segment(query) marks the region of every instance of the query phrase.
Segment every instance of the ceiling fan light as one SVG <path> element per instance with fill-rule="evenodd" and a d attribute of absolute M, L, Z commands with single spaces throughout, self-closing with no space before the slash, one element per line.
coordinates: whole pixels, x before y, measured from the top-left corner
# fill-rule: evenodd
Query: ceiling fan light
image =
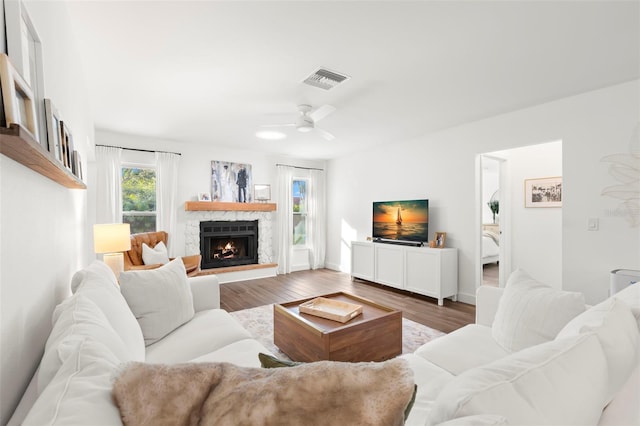
<path fill-rule="evenodd" d="M 299 132 L 306 133 L 310 132 L 313 130 L 313 126 L 310 126 L 305 124 L 305 125 L 298 126 L 297 129 Z"/>
<path fill-rule="evenodd" d="M 281 140 L 286 138 L 286 134 L 282 132 L 271 130 L 262 130 L 257 132 L 256 131 L 255 136 L 261 139 L 268 140 Z"/>

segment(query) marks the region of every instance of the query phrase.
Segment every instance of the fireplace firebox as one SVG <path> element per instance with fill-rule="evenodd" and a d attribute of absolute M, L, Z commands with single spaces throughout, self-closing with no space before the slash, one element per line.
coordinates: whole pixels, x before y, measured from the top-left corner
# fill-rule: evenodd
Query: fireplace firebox
<path fill-rule="evenodd" d="M 258 264 L 258 220 L 253 221 L 208 221 L 200 223 L 200 246 L 202 259 L 201 264 L 201 269 L 207 269 L 241 265 L 254 264 Z"/>

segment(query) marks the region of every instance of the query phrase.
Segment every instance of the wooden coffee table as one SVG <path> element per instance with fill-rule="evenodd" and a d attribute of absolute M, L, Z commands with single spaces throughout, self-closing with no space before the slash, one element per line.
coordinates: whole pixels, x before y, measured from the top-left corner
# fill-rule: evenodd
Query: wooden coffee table
<path fill-rule="evenodd" d="M 309 362 L 323 360 L 358 362 L 387 360 L 402 353 L 402 312 L 379 304 L 372 301 L 342 292 L 316 296 L 362 305 L 364 313 L 347 322 L 343 323 L 299 312 L 299 305 L 316 297 L 280 304 L 274 304 L 274 344 L 294 361 Z"/>

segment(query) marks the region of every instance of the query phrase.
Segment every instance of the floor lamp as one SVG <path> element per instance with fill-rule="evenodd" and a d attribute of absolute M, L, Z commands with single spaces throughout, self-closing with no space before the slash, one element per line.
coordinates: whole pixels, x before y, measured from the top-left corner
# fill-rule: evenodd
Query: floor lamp
<path fill-rule="evenodd" d="M 117 279 L 119 275 L 124 269 L 124 259 L 123 252 L 131 249 L 130 232 L 130 224 L 98 224 L 94 225 L 94 251 L 103 255 L 103 261 L 112 269 Z"/>

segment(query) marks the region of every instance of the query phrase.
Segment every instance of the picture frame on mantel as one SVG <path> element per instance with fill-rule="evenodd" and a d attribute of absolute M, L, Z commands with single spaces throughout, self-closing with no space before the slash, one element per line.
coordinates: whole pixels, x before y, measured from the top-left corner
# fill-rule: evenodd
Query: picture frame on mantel
<path fill-rule="evenodd" d="M 271 195 L 270 186 L 269 184 L 255 184 L 254 187 L 254 200 L 258 202 L 267 202 L 271 199 Z"/>
<path fill-rule="evenodd" d="M 32 90 L 13 65 L 6 54 L 0 54 L 0 83 L 2 90 L 2 101 L 5 113 L 6 127 L 10 124 L 18 124 L 30 133 L 34 140 L 39 143 L 40 142 L 34 95 Z"/>
<path fill-rule="evenodd" d="M 435 244 L 435 248 L 445 248 L 446 236 L 446 232 L 436 232 L 434 238 Z"/>

